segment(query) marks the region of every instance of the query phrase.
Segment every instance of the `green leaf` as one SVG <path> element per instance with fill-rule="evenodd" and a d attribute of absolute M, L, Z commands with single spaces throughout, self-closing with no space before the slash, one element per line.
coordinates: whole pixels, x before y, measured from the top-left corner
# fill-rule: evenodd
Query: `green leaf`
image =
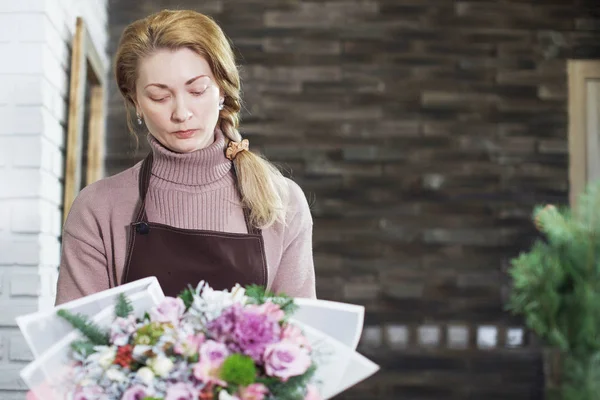
<path fill-rule="evenodd" d="M 177 297 L 181 298 L 185 306 L 185 309 L 188 310 L 191 306 L 193 304 L 193 300 L 194 290 L 190 288 L 185 288 Z"/>
<path fill-rule="evenodd" d="M 251 300 L 257 304 L 262 304 L 266 301 L 265 299 L 268 295 L 266 289 L 262 286 L 254 284 L 246 287 L 245 291 L 245 295 Z"/>

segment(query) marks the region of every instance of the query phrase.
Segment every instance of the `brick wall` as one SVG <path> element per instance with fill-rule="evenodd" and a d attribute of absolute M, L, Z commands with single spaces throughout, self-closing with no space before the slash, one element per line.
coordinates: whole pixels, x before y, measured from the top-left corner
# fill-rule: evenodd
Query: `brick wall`
<path fill-rule="evenodd" d="M 214 16 L 234 42 L 242 70 L 245 105 L 241 129 L 252 145 L 280 166 L 302 186 L 311 202 L 315 222 L 314 243 L 319 297 L 367 305 L 367 316 L 361 349 L 384 367 L 377 376 L 338 397 L 346 399 L 536 399 L 541 397 L 541 361 L 520 321 L 503 311 L 508 280 L 505 273 L 509 259 L 528 247 L 536 235 L 530 220 L 533 205 L 544 202 L 567 203 L 568 184 L 566 58 L 600 58 L 600 12 L 597 1 L 522 0 L 516 1 L 384 0 L 295 0 L 121 1 L 110 1 L 110 52 L 114 52 L 119 35 L 126 23 L 162 8 L 192 8 Z M 126 129 L 122 104 L 112 82 L 108 127 L 107 172 L 112 175 L 143 157 L 144 147 L 135 155 Z"/>
<path fill-rule="evenodd" d="M 53 306 L 56 277 L 60 254 L 60 247 L 63 167 L 70 64 L 70 46 L 77 16 L 84 16 L 97 47 L 103 51 L 107 41 L 107 13 L 105 0 L 23 0 L 0 2 L 0 182 L 0 396 L 2 400 L 23 399 L 25 386 L 19 377 L 19 371 L 32 357 L 15 324 L 15 316 Z"/>

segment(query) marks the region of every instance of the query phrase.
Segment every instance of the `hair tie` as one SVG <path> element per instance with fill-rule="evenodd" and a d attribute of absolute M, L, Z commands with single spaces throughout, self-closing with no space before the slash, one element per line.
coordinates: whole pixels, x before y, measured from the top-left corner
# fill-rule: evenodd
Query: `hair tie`
<path fill-rule="evenodd" d="M 250 150 L 249 149 L 249 141 L 248 139 L 244 139 L 240 142 L 238 142 L 230 141 L 226 150 L 226 158 L 233 161 L 239 152 Z"/>

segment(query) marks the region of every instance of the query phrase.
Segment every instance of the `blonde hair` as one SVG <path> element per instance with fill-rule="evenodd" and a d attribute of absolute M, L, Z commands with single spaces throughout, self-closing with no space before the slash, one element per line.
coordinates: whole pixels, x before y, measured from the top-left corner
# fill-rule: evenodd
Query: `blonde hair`
<path fill-rule="evenodd" d="M 224 102 L 217 125 L 229 141 L 240 142 L 242 138 L 238 130 L 241 105 L 240 92 L 240 79 L 233 52 L 229 41 L 219 26 L 210 17 L 191 10 L 164 10 L 130 24 L 123 32 L 115 57 L 115 76 L 118 87 L 125 101 L 127 113 L 127 124 L 130 131 L 136 138 L 132 115 L 135 111 L 135 86 L 139 61 L 160 49 L 176 50 L 183 48 L 191 49 L 206 59 L 217 82 L 224 95 Z M 233 161 L 244 208 L 250 209 L 250 223 L 259 228 L 267 227 L 276 222 L 285 222 L 285 207 L 287 203 L 287 183 L 280 171 L 265 159 L 249 151 L 241 151 Z"/>

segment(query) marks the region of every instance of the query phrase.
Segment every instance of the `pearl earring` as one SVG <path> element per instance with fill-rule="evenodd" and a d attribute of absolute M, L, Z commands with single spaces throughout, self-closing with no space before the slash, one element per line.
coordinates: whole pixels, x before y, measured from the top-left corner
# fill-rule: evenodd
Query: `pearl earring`
<path fill-rule="evenodd" d="M 141 114 L 137 114 L 137 121 L 138 125 L 141 125 L 142 123 L 142 119 L 140 115 Z"/>
<path fill-rule="evenodd" d="M 218 108 L 219 110 L 223 110 L 224 106 L 222 102 L 221 104 L 219 104 Z"/>

